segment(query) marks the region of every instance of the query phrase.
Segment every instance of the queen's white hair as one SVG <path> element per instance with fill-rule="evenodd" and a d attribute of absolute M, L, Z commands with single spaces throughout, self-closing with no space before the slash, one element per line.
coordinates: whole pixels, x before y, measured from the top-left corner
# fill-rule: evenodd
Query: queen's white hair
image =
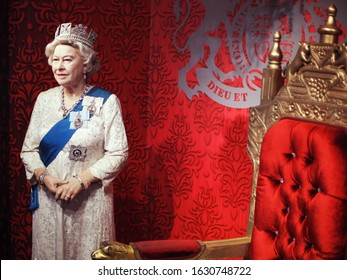
<path fill-rule="evenodd" d="M 47 44 L 47 45 L 45 49 L 45 53 L 48 59 L 48 63 L 51 67 L 53 59 L 53 54 L 56 47 L 56 46 L 61 45 L 68 45 L 76 49 L 81 57 L 83 62 L 86 66 L 87 72 L 85 73 L 87 77 L 91 76 L 99 70 L 100 65 L 99 60 L 97 56 L 97 54 L 94 50 L 80 42 L 70 40 L 55 38 L 51 43 Z"/>

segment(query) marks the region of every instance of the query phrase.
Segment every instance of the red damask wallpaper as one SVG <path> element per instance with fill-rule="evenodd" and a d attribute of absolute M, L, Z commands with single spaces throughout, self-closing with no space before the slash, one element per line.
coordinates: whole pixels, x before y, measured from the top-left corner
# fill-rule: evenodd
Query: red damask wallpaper
<path fill-rule="evenodd" d="M 19 155 L 35 99 L 40 92 L 56 85 L 44 54 L 45 45 L 53 38 L 56 27 L 63 22 L 84 23 L 99 33 L 97 47 L 101 60 L 101 69 L 90 81 L 116 94 L 121 101 L 130 150 L 128 164 L 114 183 L 115 208 L 117 239 L 122 242 L 158 239 L 197 239 L 206 240 L 230 238 L 245 235 L 251 186 L 252 168 L 247 152 L 248 108 L 234 108 L 218 103 L 201 91 L 190 97 L 180 88 L 179 72 L 190 63 L 194 53 L 190 48 L 183 49 L 176 46 L 183 46 L 204 21 L 206 1 L 114 0 L 92 0 L 20 1 L 12 0 L 2 4 L 1 55 L 1 105 L 1 166 L 3 173 L 1 179 L 1 213 L 2 259 L 31 259 L 31 213 L 28 209 L 29 201 L 29 189 Z M 224 73 L 238 68 L 230 59 L 230 49 L 226 42 L 227 25 L 220 24 L 215 30 L 211 30 L 209 37 L 222 39 L 213 61 Z M 203 54 L 185 74 L 187 85 L 192 90 L 200 81 L 196 69 L 206 67 L 211 57 L 211 45 L 205 44 Z M 241 1 L 231 1 L 236 3 L 234 12 L 227 15 L 232 22 L 236 13 L 244 7 L 264 4 L 264 1 Z M 258 93 L 261 85 L 261 68 L 253 64 L 252 88 Z M 223 82 L 235 88 L 246 87 L 240 75 Z M 272 38 L 266 34 L 267 46 L 259 57 L 266 57 Z M 247 57 L 250 66 L 251 57 Z M 188 15 L 190 20 L 183 20 Z"/>

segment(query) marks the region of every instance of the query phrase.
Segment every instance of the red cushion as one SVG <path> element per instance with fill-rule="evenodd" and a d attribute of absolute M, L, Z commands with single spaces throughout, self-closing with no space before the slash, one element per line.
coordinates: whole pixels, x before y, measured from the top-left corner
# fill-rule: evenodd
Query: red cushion
<path fill-rule="evenodd" d="M 252 259 L 341 259 L 345 257 L 347 238 L 347 130 L 342 128 L 294 120 L 286 119 L 280 121 L 267 131 L 262 144 L 256 198 L 254 225 L 250 255 Z"/>
<path fill-rule="evenodd" d="M 198 255 L 201 251 L 201 243 L 196 240 L 154 240 L 152 241 L 145 241 L 132 243 L 133 247 L 137 250 L 140 255 L 142 259 L 183 259 L 192 258 Z"/>

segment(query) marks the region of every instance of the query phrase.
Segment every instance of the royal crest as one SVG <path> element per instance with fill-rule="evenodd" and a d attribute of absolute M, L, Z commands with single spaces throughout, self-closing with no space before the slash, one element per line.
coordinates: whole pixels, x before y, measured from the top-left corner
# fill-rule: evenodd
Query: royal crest
<path fill-rule="evenodd" d="M 189 59 L 183 68 L 179 70 L 179 87 L 189 99 L 205 94 L 216 102 L 225 106 L 236 108 L 246 108 L 260 105 L 260 95 L 262 83 L 262 70 L 267 67 L 267 59 L 275 32 L 279 30 L 282 36 L 281 47 L 283 54 L 283 63 L 288 62 L 297 51 L 298 46 L 293 42 L 301 42 L 304 36 L 305 41 L 313 42 L 318 40 L 317 33 L 309 27 L 325 23 L 321 13 L 317 12 L 326 7 L 327 1 L 304 3 L 302 7 L 300 2 L 284 5 L 279 1 L 272 1 L 269 9 L 269 1 L 255 0 L 236 1 L 228 0 L 221 0 L 217 2 L 213 0 L 203 0 L 197 3 L 192 0 L 176 0 L 174 8 L 177 24 L 173 37 L 173 41 L 177 51 Z M 201 2 L 204 7 L 204 13 L 198 24 L 196 10 L 201 6 Z M 314 58 L 318 64 L 326 63 L 321 59 L 326 56 L 315 53 Z M 308 23 L 302 16 L 303 11 L 311 16 Z M 332 50 L 324 49 L 325 53 Z"/>

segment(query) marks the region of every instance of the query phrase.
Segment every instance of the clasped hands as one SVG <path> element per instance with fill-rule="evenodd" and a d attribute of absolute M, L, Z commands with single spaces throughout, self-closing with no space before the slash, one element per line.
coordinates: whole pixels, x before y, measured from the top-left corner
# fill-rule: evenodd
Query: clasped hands
<path fill-rule="evenodd" d="M 76 197 L 77 194 L 83 189 L 80 183 L 77 178 L 72 177 L 66 180 L 60 179 L 56 177 L 51 175 L 47 175 L 44 179 L 44 184 L 53 195 L 55 195 L 56 200 L 63 200 L 67 201 L 71 200 Z"/>
<path fill-rule="evenodd" d="M 81 172 L 79 176 L 75 177 L 76 176 L 66 179 L 61 179 L 48 173 L 44 174 L 46 176 L 42 176 L 40 183 L 43 185 L 55 196 L 56 200 L 61 200 L 68 201 L 75 198 L 77 194 L 83 190 L 88 188 L 91 183 L 96 180 L 88 169 L 83 172 Z M 43 173 L 48 171 L 44 167 L 39 169 L 35 170 L 35 174 L 38 181 L 40 181 L 40 177 Z"/>

